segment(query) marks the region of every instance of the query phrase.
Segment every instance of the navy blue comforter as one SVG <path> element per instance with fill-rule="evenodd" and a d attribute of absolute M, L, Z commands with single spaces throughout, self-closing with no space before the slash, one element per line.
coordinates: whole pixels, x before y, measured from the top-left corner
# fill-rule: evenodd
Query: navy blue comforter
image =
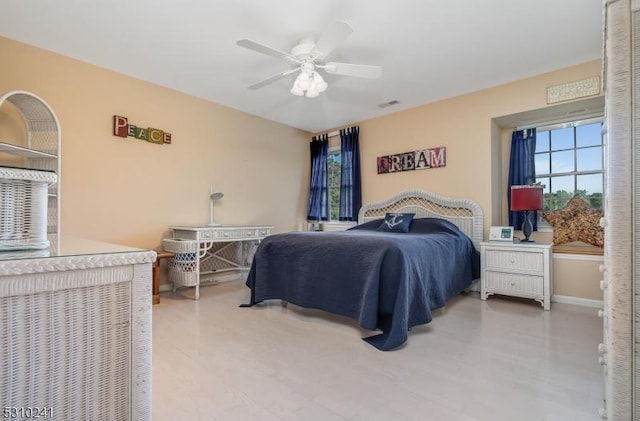
<path fill-rule="evenodd" d="M 468 287 L 479 275 L 479 255 L 471 240 L 449 221 L 432 218 L 414 219 L 409 233 L 394 233 L 376 231 L 382 220 L 371 221 L 343 232 L 296 232 L 272 235 L 263 240 L 255 254 L 246 284 L 251 290 L 250 306 L 269 299 L 281 299 L 303 307 L 318 309 L 357 320 L 361 327 L 372 330 L 379 329 L 383 333 L 364 339 L 380 350 L 391 350 L 403 344 L 407 340 L 409 328 L 432 321 L 432 311 L 445 305 L 448 300 Z"/>

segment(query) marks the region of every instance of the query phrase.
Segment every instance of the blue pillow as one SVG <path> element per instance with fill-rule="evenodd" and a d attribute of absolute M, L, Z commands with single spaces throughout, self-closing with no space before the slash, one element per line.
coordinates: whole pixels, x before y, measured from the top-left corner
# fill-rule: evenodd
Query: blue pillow
<path fill-rule="evenodd" d="M 415 215 L 414 213 L 386 213 L 384 221 L 380 225 L 377 230 L 380 231 L 398 232 L 405 233 L 409 232 L 410 226 Z"/>

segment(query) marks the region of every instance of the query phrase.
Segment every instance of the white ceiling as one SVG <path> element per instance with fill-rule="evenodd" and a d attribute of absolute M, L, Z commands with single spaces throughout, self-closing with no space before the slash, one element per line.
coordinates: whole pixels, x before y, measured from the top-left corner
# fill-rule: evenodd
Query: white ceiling
<path fill-rule="evenodd" d="M 33 45 L 310 132 L 321 131 L 596 59 L 602 57 L 602 0 L 317 0 L 313 1 L 297 0 L 99 0 L 12 0 L 0 4 L 0 35 Z M 295 74 L 258 90 L 247 90 L 247 86 L 289 68 L 287 62 L 236 46 L 236 40 L 247 38 L 287 52 L 304 36 L 318 37 L 333 20 L 347 21 L 355 32 L 329 56 L 330 61 L 378 65 L 383 67 L 382 77 L 374 80 L 332 75 L 324 76 L 330 87 L 317 98 L 296 97 L 289 93 Z M 384 108 L 377 106 L 392 100 L 400 101 L 396 106 Z"/>

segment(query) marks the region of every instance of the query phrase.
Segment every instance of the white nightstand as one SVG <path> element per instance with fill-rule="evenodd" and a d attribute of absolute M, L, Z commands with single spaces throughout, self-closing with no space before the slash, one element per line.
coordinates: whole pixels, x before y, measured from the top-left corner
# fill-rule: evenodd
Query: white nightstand
<path fill-rule="evenodd" d="M 545 243 L 521 243 L 481 242 L 481 299 L 486 300 L 488 295 L 495 294 L 530 298 L 540 302 L 545 310 L 550 310 L 550 304 L 552 292 L 552 245 Z"/>

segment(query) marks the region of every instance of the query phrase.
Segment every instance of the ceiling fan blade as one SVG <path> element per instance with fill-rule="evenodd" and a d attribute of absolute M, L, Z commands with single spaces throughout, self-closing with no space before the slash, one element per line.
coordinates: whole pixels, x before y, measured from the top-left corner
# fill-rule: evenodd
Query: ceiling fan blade
<path fill-rule="evenodd" d="M 349 24 L 343 21 L 338 20 L 333 22 L 317 41 L 311 53 L 314 59 L 326 57 L 354 31 Z"/>
<path fill-rule="evenodd" d="M 330 62 L 323 65 L 316 66 L 322 68 L 328 73 L 340 75 L 350 76 L 373 79 L 380 77 L 382 73 L 382 69 L 380 66 L 370 65 L 354 64 L 334 62 Z"/>
<path fill-rule="evenodd" d="M 246 39 L 242 39 L 236 42 L 237 45 L 260 53 L 268 55 L 273 57 L 282 59 L 289 60 L 296 63 L 301 63 L 298 59 L 293 56 L 289 54 L 275 49 L 256 42 L 251 40 Z"/>
<path fill-rule="evenodd" d="M 248 86 L 248 89 L 253 90 L 260 88 L 281 79 L 287 76 L 300 70 L 300 66 L 296 68 L 292 69 L 279 73 L 261 81 L 254 84 Z"/>

